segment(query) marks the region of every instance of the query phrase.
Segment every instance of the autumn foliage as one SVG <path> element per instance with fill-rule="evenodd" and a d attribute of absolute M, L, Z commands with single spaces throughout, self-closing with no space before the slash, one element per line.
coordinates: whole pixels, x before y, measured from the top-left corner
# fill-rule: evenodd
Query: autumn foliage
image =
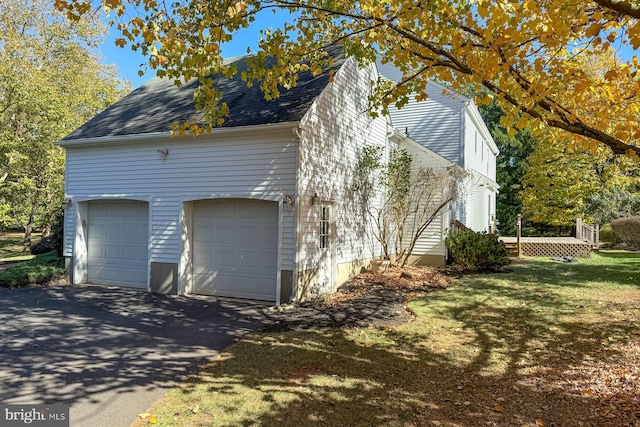
<path fill-rule="evenodd" d="M 331 61 L 324 52 L 329 45 L 342 44 L 348 55 L 365 64 L 377 60 L 392 63 L 402 71 L 402 81 L 396 86 L 380 84 L 372 99 L 372 107 L 403 106 L 411 98 L 423 101 L 429 80 L 445 82 L 454 89 L 485 87 L 490 93 L 482 102 L 495 98 L 505 110 L 504 125 L 512 130 L 548 126 L 559 129 L 588 148 L 607 147 L 615 153 L 637 154 L 640 140 L 638 59 L 635 53 L 640 46 L 640 7 L 637 2 L 618 0 L 575 1 L 571 0 L 458 0 L 436 1 L 394 0 L 207 0 L 167 3 L 155 0 L 103 0 L 102 7 L 122 34 L 115 42 L 120 46 L 128 45 L 148 56 L 150 68 L 179 82 L 196 76 L 203 85 L 196 97 L 210 123 L 206 131 L 224 119 L 226 108 L 221 104 L 214 75 L 233 75 L 236 70 L 222 61 L 221 48 L 237 31 L 250 25 L 258 14 L 278 10 L 291 13 L 289 21 L 280 28 L 265 30 L 250 71 L 241 76 L 249 83 L 258 81 L 267 97 L 275 97 L 282 90 L 295 85 L 300 72 L 320 73 L 322 65 Z M 90 0 L 55 0 L 56 7 L 75 20 L 93 10 Z M 273 66 L 264 66 L 268 54 L 277 58 Z M 193 124 L 183 124 L 180 129 L 187 132 Z M 591 63 L 594 57 L 600 58 L 598 67 Z"/>

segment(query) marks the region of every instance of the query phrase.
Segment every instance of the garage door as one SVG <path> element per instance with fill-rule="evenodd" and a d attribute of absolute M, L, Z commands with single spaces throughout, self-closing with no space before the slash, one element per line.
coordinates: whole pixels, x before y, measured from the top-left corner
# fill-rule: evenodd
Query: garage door
<path fill-rule="evenodd" d="M 148 203 L 135 201 L 90 201 L 88 207 L 87 229 L 88 249 L 88 281 L 94 283 L 147 288 L 148 254 Z"/>
<path fill-rule="evenodd" d="M 276 296 L 278 239 L 278 204 L 274 202 L 240 199 L 198 201 L 194 203 L 193 251 L 194 293 L 199 294 L 224 296 L 274 301 Z"/>

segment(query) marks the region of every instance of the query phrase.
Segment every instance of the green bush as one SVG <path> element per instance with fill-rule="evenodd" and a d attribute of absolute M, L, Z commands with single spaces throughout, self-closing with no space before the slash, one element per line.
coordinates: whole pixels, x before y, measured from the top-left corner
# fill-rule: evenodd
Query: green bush
<path fill-rule="evenodd" d="M 0 273 L 0 287 L 10 288 L 26 286 L 30 284 L 42 283 L 64 275 L 64 259 L 57 256 L 56 251 L 51 252 L 39 255 L 28 261 L 22 262 Z"/>
<path fill-rule="evenodd" d="M 63 209 L 59 209 L 56 213 L 52 224 L 51 233 L 51 241 L 53 248 L 56 252 L 59 257 L 62 257 L 63 253 L 64 222 L 64 213 Z"/>
<path fill-rule="evenodd" d="M 616 243 L 620 243 L 615 234 L 611 225 L 612 224 L 605 224 L 600 227 L 599 236 L 600 243 L 601 242 Z"/>
<path fill-rule="evenodd" d="M 617 239 L 622 242 L 635 247 L 640 247 L 640 216 L 630 216 L 630 217 L 614 219 L 610 222 Z"/>
<path fill-rule="evenodd" d="M 472 231 L 465 231 L 467 232 L 452 233 L 448 236 L 445 242 L 450 255 L 453 259 L 454 264 L 458 265 L 468 270 L 474 271 L 487 270 L 497 271 L 510 263 L 508 256 L 508 251 L 504 244 L 498 240 L 498 236 L 494 234 L 480 233 Z"/>

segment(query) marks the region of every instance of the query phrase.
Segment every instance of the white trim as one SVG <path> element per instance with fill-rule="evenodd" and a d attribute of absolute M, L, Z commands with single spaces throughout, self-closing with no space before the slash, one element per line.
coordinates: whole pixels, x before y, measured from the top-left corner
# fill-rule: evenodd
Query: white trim
<path fill-rule="evenodd" d="M 481 116 L 479 111 L 474 101 L 470 100 L 464 103 L 465 109 L 469 115 L 473 123 L 480 132 L 482 137 L 489 147 L 493 154 L 497 156 L 500 152 L 490 132 Z"/>
<path fill-rule="evenodd" d="M 482 182 L 480 183 L 486 185 L 489 190 L 492 191 L 497 191 L 500 189 L 500 185 L 486 176 L 474 170 L 470 170 L 471 175 L 474 179 L 478 179 Z"/>
<path fill-rule="evenodd" d="M 418 150 L 431 157 L 452 167 L 455 163 L 449 160 L 443 156 L 430 149 L 419 143 L 414 140 L 395 128 L 391 128 L 391 133 L 388 133 L 389 140 L 394 142 L 397 144 L 401 142 L 405 142 L 411 145 Z"/>
<path fill-rule="evenodd" d="M 142 142 L 161 139 L 182 139 L 191 138 L 195 140 L 199 140 L 211 136 L 233 134 L 254 133 L 260 133 L 268 131 L 298 127 L 299 122 L 287 122 L 231 127 L 215 128 L 209 133 L 193 137 L 185 136 L 171 136 L 171 132 L 161 132 L 140 134 L 120 135 L 116 135 L 100 137 L 65 140 L 60 140 L 54 144 L 64 147 L 80 146 L 84 145 L 101 144 L 117 145 L 140 141 Z"/>
<path fill-rule="evenodd" d="M 277 259 L 276 282 L 276 286 L 275 305 L 279 306 L 281 302 L 281 284 L 282 260 L 283 256 L 282 254 L 284 226 L 284 213 L 285 209 L 284 202 L 284 198 L 281 198 L 278 204 L 278 238 Z M 295 198 L 294 201 L 295 204 Z"/>

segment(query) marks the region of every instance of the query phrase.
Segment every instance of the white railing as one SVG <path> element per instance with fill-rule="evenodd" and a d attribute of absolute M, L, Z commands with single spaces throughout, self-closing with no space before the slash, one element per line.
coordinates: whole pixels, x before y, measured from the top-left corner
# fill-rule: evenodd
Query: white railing
<path fill-rule="evenodd" d="M 597 250 L 599 247 L 599 225 L 597 223 L 593 226 L 583 223 L 582 217 L 577 217 L 576 224 L 576 239 L 584 241 L 590 244 L 592 248 Z"/>

